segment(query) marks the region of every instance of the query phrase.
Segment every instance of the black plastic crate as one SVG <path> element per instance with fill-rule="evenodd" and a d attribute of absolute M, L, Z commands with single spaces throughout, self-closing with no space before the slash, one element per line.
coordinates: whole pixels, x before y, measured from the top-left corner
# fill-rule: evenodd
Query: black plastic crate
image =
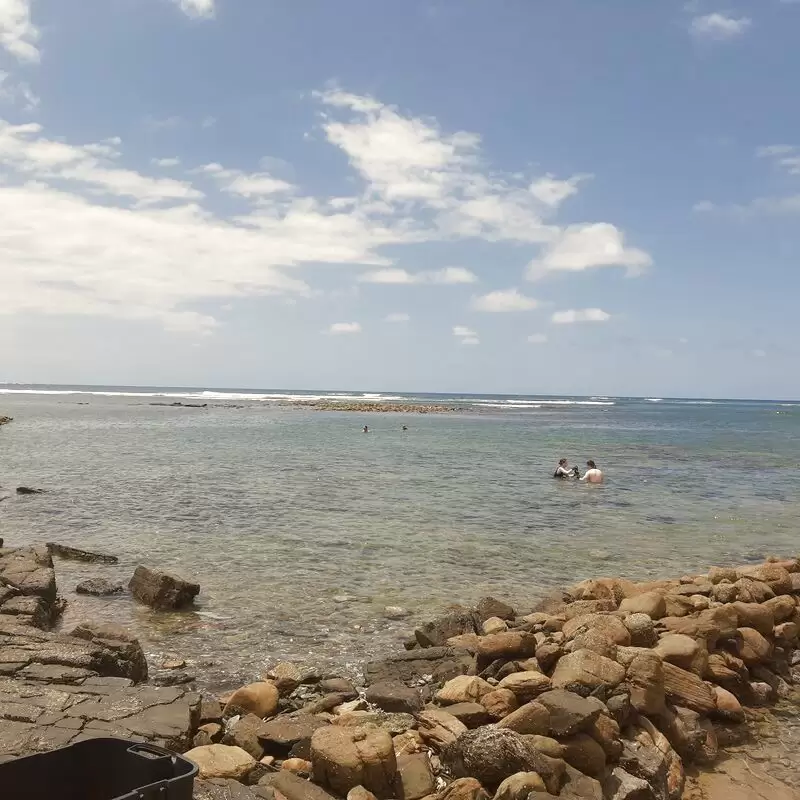
<path fill-rule="evenodd" d="M 159 747 L 112 738 L 98 738 L 84 741 L 48 752 L 25 757 L 0 764 L 0 800 L 192 800 L 194 778 L 198 770 L 194 763 Z"/>

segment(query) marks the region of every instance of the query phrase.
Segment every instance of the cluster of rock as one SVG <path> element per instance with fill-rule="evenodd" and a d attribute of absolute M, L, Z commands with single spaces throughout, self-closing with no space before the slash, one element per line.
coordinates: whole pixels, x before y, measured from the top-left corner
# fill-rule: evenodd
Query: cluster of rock
<path fill-rule="evenodd" d="M 440 404 L 414 404 L 382 401 L 310 400 L 288 400 L 278 403 L 284 406 L 308 408 L 326 411 L 333 411 L 391 413 L 426 414 L 463 412 L 465 408 Z"/>
<path fill-rule="evenodd" d="M 712 569 L 708 574 L 645 584 L 616 579 L 588 580 L 522 616 L 506 603 L 486 597 L 475 609 L 459 607 L 417 629 L 404 654 L 365 665 L 366 690 L 359 692 L 341 678 L 322 680 L 286 663 L 226 699 L 221 720 L 202 726 L 188 754 L 201 768 L 200 798 L 229 796 L 231 780 L 247 783 L 236 796 L 302 800 L 397 798 L 401 800 L 541 800 L 554 796 L 600 800 L 679 800 L 683 793 L 687 765 L 713 765 L 723 742 L 746 720 L 745 707 L 767 704 L 789 691 L 800 623 L 800 561 L 790 560 L 737 569 Z"/>
<path fill-rule="evenodd" d="M 6 416 L 0 415 L 0 426 L 7 424 L 13 421 L 13 418 Z"/>

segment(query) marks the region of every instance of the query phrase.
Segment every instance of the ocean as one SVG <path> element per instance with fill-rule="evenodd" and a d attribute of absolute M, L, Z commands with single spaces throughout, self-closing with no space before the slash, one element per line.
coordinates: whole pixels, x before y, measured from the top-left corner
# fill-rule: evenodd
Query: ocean
<path fill-rule="evenodd" d="M 133 629 L 153 661 L 173 652 L 187 659 L 206 686 L 223 687 L 252 678 L 276 660 L 298 660 L 345 672 L 398 646 L 414 626 L 454 603 L 468 603 L 490 593 L 527 608 L 548 592 L 590 576 L 619 575 L 640 579 L 671 576 L 797 552 L 799 514 L 800 403 L 652 398 L 457 396 L 347 392 L 221 391 L 173 388 L 0 386 L 0 413 L 15 417 L 0 436 L 0 534 L 8 546 L 53 541 L 118 555 L 120 564 L 107 566 L 58 561 L 59 590 L 69 600 L 64 628 L 85 619 L 117 621 Z M 102 599 L 75 595 L 73 586 L 84 577 L 103 577 L 126 582 L 139 562 L 197 580 L 203 588 L 195 611 L 158 615 L 122 596 Z M 304 398 L 453 404 L 465 410 L 457 414 L 349 413 L 283 405 Z M 602 488 L 553 480 L 552 473 L 560 456 L 582 465 L 592 457 L 608 476 Z M 385 606 L 402 606 L 411 613 L 405 621 L 386 620 Z M 13 490 L 18 484 L 44 488 L 42 495 L 18 496 Z M 171 402 L 208 403 L 206 408 L 170 407 Z"/>

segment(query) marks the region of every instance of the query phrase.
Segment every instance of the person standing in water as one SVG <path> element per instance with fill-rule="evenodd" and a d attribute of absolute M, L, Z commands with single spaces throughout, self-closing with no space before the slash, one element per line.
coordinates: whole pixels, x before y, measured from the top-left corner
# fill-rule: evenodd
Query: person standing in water
<path fill-rule="evenodd" d="M 561 458 L 553 476 L 554 478 L 565 479 L 579 477 L 576 467 L 570 468 L 568 466 L 568 462 L 566 458 Z"/>
<path fill-rule="evenodd" d="M 369 433 L 369 429 L 367 425 L 366 424 L 363 428 L 363 433 Z"/>
<path fill-rule="evenodd" d="M 592 484 L 602 484 L 604 481 L 604 475 L 602 471 L 596 467 L 596 463 L 592 460 L 588 460 L 587 465 L 588 469 L 584 476 L 580 478 L 580 481 Z"/>

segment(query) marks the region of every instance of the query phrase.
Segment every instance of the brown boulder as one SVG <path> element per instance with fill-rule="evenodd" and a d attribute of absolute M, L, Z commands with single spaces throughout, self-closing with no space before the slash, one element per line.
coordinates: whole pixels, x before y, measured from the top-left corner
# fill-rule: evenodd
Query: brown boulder
<path fill-rule="evenodd" d="M 536 750 L 543 755 L 556 759 L 563 759 L 565 749 L 563 745 L 555 739 L 547 736 L 537 735 L 531 735 L 524 737 L 529 744 Z"/>
<path fill-rule="evenodd" d="M 387 732 L 374 727 L 354 728 L 345 728 L 337 726 L 327 726 L 314 732 L 311 742 L 311 757 L 314 781 L 343 796 L 356 786 L 362 786 L 380 798 L 393 798 L 397 771 L 397 763 L 391 737 Z"/>
<path fill-rule="evenodd" d="M 664 709 L 665 697 L 665 686 L 664 669 L 662 661 L 655 653 L 646 652 L 635 657 L 627 669 L 626 678 L 630 693 L 630 703 L 638 712 L 649 715 L 661 713 Z"/>
<path fill-rule="evenodd" d="M 441 792 L 436 796 L 436 800 L 488 800 L 489 796 L 479 781 L 470 777 L 457 779 L 451 783 Z"/>
<path fill-rule="evenodd" d="M 582 695 L 587 695 L 601 688 L 612 688 L 620 684 L 625 679 L 625 668 L 613 661 L 588 650 L 578 650 L 561 658 L 557 664 L 552 677 L 553 688 L 566 689 Z"/>
<path fill-rule="evenodd" d="M 773 634 L 777 642 L 794 646 L 800 632 L 800 626 L 794 622 L 790 621 L 781 623 L 774 628 Z"/>
<path fill-rule="evenodd" d="M 541 695 L 537 702 L 548 710 L 550 717 L 550 732 L 557 736 L 568 736 L 588 730 L 594 724 L 601 712 L 603 707 L 602 703 L 589 699 L 568 691 L 560 690 L 554 690 Z"/>
<path fill-rule="evenodd" d="M 199 584 L 187 581 L 179 577 L 140 565 L 136 569 L 128 587 L 132 595 L 140 602 L 157 610 L 168 610 L 179 609 L 192 604 L 200 589 Z"/>
<path fill-rule="evenodd" d="M 666 615 L 666 605 L 663 594 L 658 592 L 653 591 L 651 592 L 646 592 L 624 600 L 620 604 L 619 611 L 634 614 L 642 613 L 647 615 L 652 619 L 656 620 Z"/>
<path fill-rule="evenodd" d="M 479 641 L 477 654 L 480 662 L 486 665 L 498 659 L 506 659 L 525 658 L 535 655 L 536 645 L 536 638 L 530 633 L 518 631 L 509 631 L 481 637 Z"/>
<path fill-rule="evenodd" d="M 74 628 L 70 635 L 89 642 L 103 648 L 112 663 L 108 665 L 106 674 L 129 678 L 136 683 L 146 681 L 148 677 L 148 666 L 144 652 L 137 638 L 121 626 L 114 623 L 101 623 L 83 622 Z"/>
<path fill-rule="evenodd" d="M 667 634 L 661 638 L 653 651 L 660 656 L 662 660 L 694 673 L 701 677 L 705 674 L 708 664 L 708 652 L 704 644 L 692 637 L 681 634 Z"/>
<path fill-rule="evenodd" d="M 546 792 L 546 787 L 544 782 L 539 774 L 535 772 L 519 772 L 506 778 L 499 786 L 493 800 L 527 800 L 528 796 L 533 792 Z"/>
<path fill-rule="evenodd" d="M 240 711 L 253 714 L 261 719 L 272 716 L 277 712 L 279 700 L 279 692 L 271 682 L 261 681 L 244 686 L 234 692 L 228 699 L 223 710 L 224 716 Z"/>
<path fill-rule="evenodd" d="M 669 663 L 663 663 L 665 693 L 668 699 L 676 705 L 682 706 L 704 714 L 709 714 L 716 709 L 715 697 L 710 687 L 695 674 L 681 669 Z"/>
<path fill-rule="evenodd" d="M 489 723 L 491 719 L 488 713 L 484 707 L 478 703 L 470 702 L 464 702 L 447 706 L 447 712 L 461 722 L 468 728 L 472 729 Z"/>
<path fill-rule="evenodd" d="M 228 778 L 243 780 L 255 769 L 257 762 L 250 754 L 238 747 L 219 744 L 212 744 L 194 748 L 186 753 L 185 757 L 197 764 L 199 771 L 199 779 Z"/>
<path fill-rule="evenodd" d="M 566 621 L 571 620 L 579 616 L 583 616 L 587 615 L 613 611 L 617 609 L 617 603 L 612 600 L 605 599 L 601 600 L 579 600 L 566 605 L 563 610 L 559 612 L 559 616 L 563 617 Z"/>
<path fill-rule="evenodd" d="M 477 614 L 480 621 L 484 622 L 490 618 L 495 617 L 504 620 L 513 620 L 515 617 L 515 610 L 511 605 L 490 596 L 480 599 L 477 605 Z"/>
<path fill-rule="evenodd" d="M 590 736 L 602 747 L 609 761 L 616 761 L 621 753 L 622 747 L 620 739 L 621 734 L 619 725 L 612 717 L 605 713 L 601 713 L 590 728 L 585 732 Z"/>
<path fill-rule="evenodd" d="M 764 636 L 771 636 L 775 623 L 774 615 L 772 611 L 766 603 L 764 605 L 752 603 L 735 602 L 731 605 L 736 611 L 738 619 L 738 627 L 743 628 L 752 628 L 756 630 Z"/>
<path fill-rule="evenodd" d="M 631 645 L 637 647 L 651 647 L 656 644 L 658 638 L 653 621 L 647 614 L 635 613 L 626 617 L 623 621 L 630 634 L 631 640 Z"/>
<path fill-rule="evenodd" d="M 670 617 L 681 617 L 686 616 L 694 612 L 695 608 L 694 604 L 690 596 L 669 594 L 664 597 L 665 607 L 665 612 L 663 616 Z"/>
<path fill-rule="evenodd" d="M 481 627 L 483 635 L 489 635 L 504 632 L 508 630 L 508 623 L 498 617 L 491 617 L 482 623 Z"/>
<path fill-rule="evenodd" d="M 512 691 L 520 703 L 524 703 L 533 699 L 544 692 L 550 690 L 550 679 L 545 675 L 539 672 L 529 671 L 512 673 L 501 680 L 498 688 Z"/>
<path fill-rule="evenodd" d="M 760 633 L 756 629 L 745 627 L 739 629 L 740 638 L 737 643 L 737 653 L 748 667 L 767 662 L 771 657 L 773 648 L 769 641 Z"/>
<path fill-rule="evenodd" d="M 797 606 L 794 597 L 787 595 L 781 595 L 768 600 L 762 605 L 772 612 L 776 624 L 784 622 L 792 618 L 797 610 Z"/>
<path fill-rule="evenodd" d="M 397 770 L 400 784 L 399 797 L 403 800 L 418 800 L 432 794 L 435 790 L 436 785 L 427 754 L 422 753 L 400 755 L 397 759 Z"/>
<path fill-rule="evenodd" d="M 603 774 L 606 764 L 606 754 L 600 744 L 587 734 L 577 734 L 563 741 L 565 750 L 564 759 L 572 766 L 587 775 L 597 778 Z"/>
<path fill-rule="evenodd" d="M 737 698 L 733 694 L 721 687 L 715 686 L 713 689 L 715 695 L 716 705 L 716 709 L 712 714 L 717 718 L 727 722 L 740 723 L 745 721 L 745 714 L 743 709 Z"/>
<path fill-rule="evenodd" d="M 444 705 L 462 703 L 479 702 L 483 696 L 494 690 L 493 686 L 480 677 L 463 675 L 453 678 L 446 683 L 435 695 L 437 701 Z"/>
<path fill-rule="evenodd" d="M 518 708 L 518 702 L 514 693 L 507 689 L 497 689 L 484 695 L 480 699 L 480 703 L 491 717 L 496 720 L 500 720 Z"/>
<path fill-rule="evenodd" d="M 476 613 L 465 607 L 458 606 L 453 608 L 444 615 L 424 624 L 415 630 L 414 635 L 421 648 L 442 647 L 447 643 L 448 639 L 465 634 L 475 633 L 479 632 L 480 622 Z"/>
<path fill-rule="evenodd" d="M 725 581 L 733 584 L 738 578 L 735 568 L 712 567 L 709 572 L 708 578 L 711 583 L 715 585 Z"/>
<path fill-rule="evenodd" d="M 606 614 L 589 614 L 576 617 L 564 623 L 562 631 L 567 639 L 573 639 L 581 633 L 592 629 L 601 632 L 611 641 L 619 645 L 625 646 L 630 645 L 630 634 L 622 620 L 618 617 Z"/>
<path fill-rule="evenodd" d="M 439 751 L 452 743 L 468 730 L 466 725 L 450 714 L 440 709 L 428 707 L 417 716 L 418 730 L 423 740 L 435 750 Z"/>
<path fill-rule="evenodd" d="M 762 603 L 774 597 L 775 593 L 768 583 L 748 577 L 738 579 L 733 585 L 736 589 L 736 599 L 746 603 Z"/>
<path fill-rule="evenodd" d="M 419 690 L 409 687 L 398 681 L 385 681 L 372 684 L 367 690 L 366 695 L 367 702 L 387 712 L 394 713 L 405 713 L 414 714 L 420 711 L 423 706 L 422 698 Z"/>
<path fill-rule="evenodd" d="M 573 650 L 584 649 L 590 650 L 612 660 L 616 660 L 618 645 L 611 641 L 605 634 L 598 630 L 592 629 L 588 629 L 578 634 L 573 640 Z"/>
<path fill-rule="evenodd" d="M 523 735 L 546 735 L 550 729 L 550 715 L 548 709 L 539 703 L 534 701 L 527 703 L 498 722 L 496 727 L 511 730 Z"/>
<path fill-rule="evenodd" d="M 792 591 L 792 581 L 789 572 L 783 567 L 776 564 L 766 564 L 759 566 L 742 568 L 736 571 L 739 578 L 748 578 L 765 583 L 770 587 L 775 594 L 785 594 Z"/>

